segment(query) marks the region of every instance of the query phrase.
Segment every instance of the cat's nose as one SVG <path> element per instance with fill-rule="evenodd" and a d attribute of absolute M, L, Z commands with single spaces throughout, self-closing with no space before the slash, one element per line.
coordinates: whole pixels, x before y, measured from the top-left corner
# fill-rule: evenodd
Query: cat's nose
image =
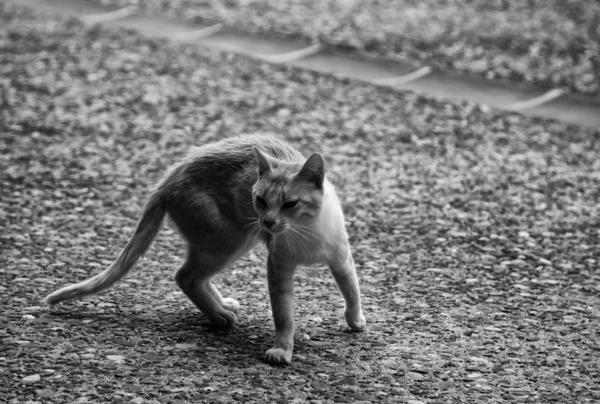
<path fill-rule="evenodd" d="M 263 219 L 263 223 L 265 227 L 269 229 L 275 225 L 276 223 L 276 221 L 275 220 L 267 219 Z"/>

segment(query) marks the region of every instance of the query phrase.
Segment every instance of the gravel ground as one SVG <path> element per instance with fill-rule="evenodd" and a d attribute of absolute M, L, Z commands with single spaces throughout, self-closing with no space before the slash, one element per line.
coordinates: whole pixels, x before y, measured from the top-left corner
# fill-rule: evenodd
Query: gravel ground
<path fill-rule="evenodd" d="M 169 403 L 212 402 L 291 403 L 372 402 L 407 403 L 524 402 L 591 403 L 600 400 L 600 273 L 597 265 L 600 258 L 600 132 L 519 115 L 480 110 L 477 106 L 442 102 L 197 48 L 142 38 L 133 32 L 86 28 L 76 21 L 34 16 L 0 2 L 0 324 L 0 402 L 100 402 Z M 342 318 L 343 302 L 324 268 L 308 268 L 298 273 L 296 295 L 298 328 L 293 366 L 283 368 L 266 365 L 262 358 L 274 335 L 266 288 L 264 251 L 253 252 L 219 280 L 224 292 L 242 301 L 239 329 L 227 331 L 214 330 L 176 287 L 171 276 L 182 260 L 182 242 L 167 225 L 145 258 L 124 282 L 102 295 L 47 310 L 40 299 L 61 285 L 90 277 L 111 263 L 131 234 L 150 186 L 190 146 L 245 131 L 274 131 L 306 152 L 322 151 L 342 200 L 361 282 L 369 328 L 365 333 L 349 333 Z"/>
<path fill-rule="evenodd" d="M 527 82 L 545 88 L 558 87 L 576 93 L 600 97 L 600 3 L 587 0 L 530 0 L 526 1 L 486 0 L 429 0 L 425 1 L 405 0 L 384 1 L 378 0 L 329 0 L 325 1 L 303 0 L 272 1 L 268 0 L 178 0 L 104 0 L 104 3 L 122 5 L 137 4 L 146 11 L 189 19 L 204 23 L 218 21 L 247 31 L 282 35 L 356 50 L 365 55 L 411 63 L 416 65 L 427 64 L 442 69 L 453 69 L 483 76 L 490 79 L 507 79 L 520 82 Z"/>

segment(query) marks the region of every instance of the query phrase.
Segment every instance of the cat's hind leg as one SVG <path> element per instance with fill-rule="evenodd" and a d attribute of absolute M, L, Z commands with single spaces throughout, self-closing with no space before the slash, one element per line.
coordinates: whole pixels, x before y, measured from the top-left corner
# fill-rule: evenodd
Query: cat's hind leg
<path fill-rule="evenodd" d="M 233 299 L 223 298 L 215 286 L 210 279 L 221 270 L 226 267 L 232 255 L 221 253 L 219 254 L 195 251 L 191 248 L 186 261 L 175 275 L 175 279 L 178 285 L 186 295 L 208 318 L 214 326 L 225 327 L 235 327 L 237 324 L 237 318 L 235 312 L 239 307 L 239 303 Z"/>
<path fill-rule="evenodd" d="M 240 305 L 238 301 L 232 298 L 227 297 L 223 297 L 217 288 L 211 280 L 207 286 L 208 290 L 213 296 L 221 305 L 222 307 L 235 313 L 239 310 Z"/>

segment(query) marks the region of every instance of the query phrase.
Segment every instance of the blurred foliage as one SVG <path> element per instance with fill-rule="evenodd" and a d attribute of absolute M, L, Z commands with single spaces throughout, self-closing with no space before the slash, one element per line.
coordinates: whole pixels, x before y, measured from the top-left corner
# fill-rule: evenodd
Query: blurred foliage
<path fill-rule="evenodd" d="M 136 4 L 149 10 L 172 14 L 201 22 L 220 21 L 249 31 L 275 33 L 355 49 L 373 56 L 414 63 L 427 63 L 443 69 L 451 68 L 482 75 L 488 78 L 510 79 L 529 82 L 545 87 L 561 87 L 577 93 L 598 95 L 600 83 L 600 2 L 583 0 L 534 0 L 520 1 L 498 0 L 444 0 L 440 1 L 394 0 L 330 0 L 326 1 L 304 0 L 292 0 L 277 2 L 266 0 L 151 0 L 140 2 L 136 0 L 105 0 L 104 3 Z"/>

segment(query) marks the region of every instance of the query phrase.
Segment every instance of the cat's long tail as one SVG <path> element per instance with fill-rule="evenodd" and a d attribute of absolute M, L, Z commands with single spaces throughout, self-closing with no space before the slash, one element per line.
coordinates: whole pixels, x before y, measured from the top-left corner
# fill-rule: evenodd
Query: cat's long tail
<path fill-rule="evenodd" d="M 46 304 L 53 305 L 68 300 L 80 299 L 85 296 L 97 293 L 111 286 L 115 283 L 123 278 L 131 269 L 136 262 L 147 250 L 160 230 L 162 222 L 166 214 L 166 209 L 164 199 L 161 190 L 159 189 L 152 194 L 145 207 L 134 234 L 129 241 L 117 259 L 105 270 L 101 273 L 85 281 L 75 284 L 67 286 L 47 296 L 45 299 Z"/>

